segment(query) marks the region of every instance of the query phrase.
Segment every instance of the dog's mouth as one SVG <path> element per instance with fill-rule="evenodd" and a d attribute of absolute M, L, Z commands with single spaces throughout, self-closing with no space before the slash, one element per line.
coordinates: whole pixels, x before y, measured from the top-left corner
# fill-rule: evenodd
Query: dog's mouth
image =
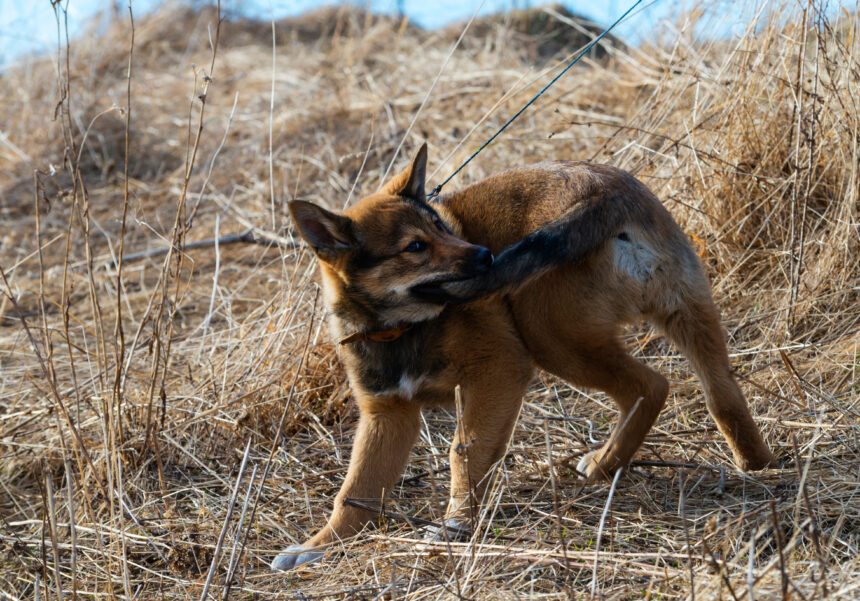
<path fill-rule="evenodd" d="M 470 279 L 474 276 L 469 277 L 447 278 L 425 282 L 413 286 L 409 289 L 412 297 L 425 302 L 437 303 L 442 304 L 457 300 L 442 288 L 446 284 L 464 281 Z"/>
<path fill-rule="evenodd" d="M 449 273 L 433 280 L 423 281 L 409 288 L 410 293 L 412 297 L 424 302 L 442 304 L 461 301 L 458 297 L 445 290 L 445 285 L 468 281 L 488 273 L 494 262 L 494 258 L 491 252 L 483 247 L 475 246 L 476 252 L 466 268 L 455 274 Z"/>
<path fill-rule="evenodd" d="M 466 277 L 448 278 L 417 284 L 409 289 L 411 297 L 419 301 L 438 304 L 455 304 L 467 302 L 476 298 L 472 292 L 473 289 L 482 290 L 482 284 L 477 281 L 485 274 L 477 274 Z M 472 283 L 476 285 L 470 287 Z"/>

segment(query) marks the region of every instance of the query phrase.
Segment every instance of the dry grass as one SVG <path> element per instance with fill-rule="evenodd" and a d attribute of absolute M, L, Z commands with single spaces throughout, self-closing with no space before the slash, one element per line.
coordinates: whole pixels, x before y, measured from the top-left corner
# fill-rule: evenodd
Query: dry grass
<path fill-rule="evenodd" d="M 446 411 L 430 411 L 407 478 L 389 500 L 379 528 L 343 545 L 347 553 L 291 574 L 271 574 L 266 566 L 277 550 L 321 527 L 343 474 L 356 415 L 332 346 L 326 340 L 312 262 L 302 248 L 235 245 L 182 251 L 184 243 L 255 228 L 290 239 L 284 200 L 303 196 L 338 207 L 375 189 L 461 28 L 432 32 L 353 10 L 330 10 L 276 24 L 274 83 L 270 23 L 217 21 L 214 11 L 168 8 L 135 23 L 130 97 L 125 77 L 131 44 L 127 17 L 102 34 L 72 41 L 70 57 L 38 59 L 0 75 L 3 118 L 0 173 L 0 301 L 0 599 L 84 598 L 199 599 L 214 562 L 209 595 L 218 598 L 506 599 L 587 597 L 701 599 L 857 599 L 860 594 L 860 459 L 858 401 L 860 118 L 857 105 L 860 64 L 856 15 L 827 20 L 785 1 L 764 12 L 739 41 L 712 43 L 693 37 L 694 15 L 655 33 L 656 44 L 612 50 L 601 62 L 583 61 L 450 185 L 460 186 L 510 165 L 552 158 L 584 158 L 613 163 L 634 172 L 658 194 L 699 246 L 725 320 L 734 361 L 756 417 L 785 468 L 747 476 L 734 470 L 685 361 L 658 336 L 631 330 L 629 347 L 672 380 L 672 397 L 652 435 L 611 494 L 609 485 L 580 487 L 567 466 L 606 434 L 614 411 L 607 399 L 542 375 L 533 387 L 472 542 L 429 546 L 398 514 L 437 520 L 446 497 L 446 457 L 454 419 Z M 426 137 L 436 184 L 535 92 L 579 42 L 572 36 L 553 59 L 517 19 L 481 22 L 457 50 L 406 140 L 398 164 Z M 115 265 L 114 257 L 172 245 L 176 252 Z M 199 124 L 203 127 L 195 159 L 190 158 Z M 124 176 L 127 127 L 130 159 Z"/>

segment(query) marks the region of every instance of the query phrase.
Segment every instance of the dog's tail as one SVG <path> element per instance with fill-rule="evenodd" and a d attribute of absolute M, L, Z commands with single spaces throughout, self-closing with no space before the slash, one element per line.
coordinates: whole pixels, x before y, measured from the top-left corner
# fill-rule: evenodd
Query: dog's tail
<path fill-rule="evenodd" d="M 502 251 L 496 258 L 490 271 L 474 278 L 443 284 L 442 288 L 449 295 L 451 302 L 467 302 L 494 294 L 512 292 L 527 282 L 561 264 L 578 262 L 598 249 L 610 238 L 617 234 L 628 217 L 623 208 L 625 203 L 601 196 L 584 201 L 561 216 L 543 226 Z"/>

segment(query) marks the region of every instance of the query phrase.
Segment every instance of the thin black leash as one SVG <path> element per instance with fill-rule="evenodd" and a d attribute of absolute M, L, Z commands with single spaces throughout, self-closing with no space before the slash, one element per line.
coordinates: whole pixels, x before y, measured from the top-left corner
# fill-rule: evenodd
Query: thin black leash
<path fill-rule="evenodd" d="M 512 123 L 590 50 L 596 44 L 612 30 L 638 6 L 644 0 L 638 0 L 611 25 L 589 44 L 559 73 L 527 103 L 515 114 L 447 178 L 442 183 L 438 185 L 427 195 L 427 199 L 431 200 L 438 196 L 444 186 L 462 170 L 482 151 L 490 144 Z"/>

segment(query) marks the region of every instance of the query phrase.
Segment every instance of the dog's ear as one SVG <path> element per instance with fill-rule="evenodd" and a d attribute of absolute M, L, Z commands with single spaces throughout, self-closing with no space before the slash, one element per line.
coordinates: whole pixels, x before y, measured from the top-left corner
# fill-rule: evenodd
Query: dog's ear
<path fill-rule="evenodd" d="M 426 200 L 425 188 L 427 155 L 427 145 L 425 141 L 419 149 L 414 157 L 408 170 L 409 176 L 406 186 L 402 194 L 423 202 Z"/>
<path fill-rule="evenodd" d="M 409 167 L 405 170 L 393 178 L 383 187 L 383 191 L 392 194 L 408 197 L 422 202 L 426 201 L 425 187 L 427 154 L 427 144 L 425 142 L 416 153 Z"/>
<path fill-rule="evenodd" d="M 300 234 L 311 247 L 316 255 L 325 262 L 332 263 L 344 252 L 349 250 L 353 246 L 352 221 L 347 217 L 333 213 L 308 201 L 296 200 L 288 202 L 288 207 L 296 227 Z"/>

